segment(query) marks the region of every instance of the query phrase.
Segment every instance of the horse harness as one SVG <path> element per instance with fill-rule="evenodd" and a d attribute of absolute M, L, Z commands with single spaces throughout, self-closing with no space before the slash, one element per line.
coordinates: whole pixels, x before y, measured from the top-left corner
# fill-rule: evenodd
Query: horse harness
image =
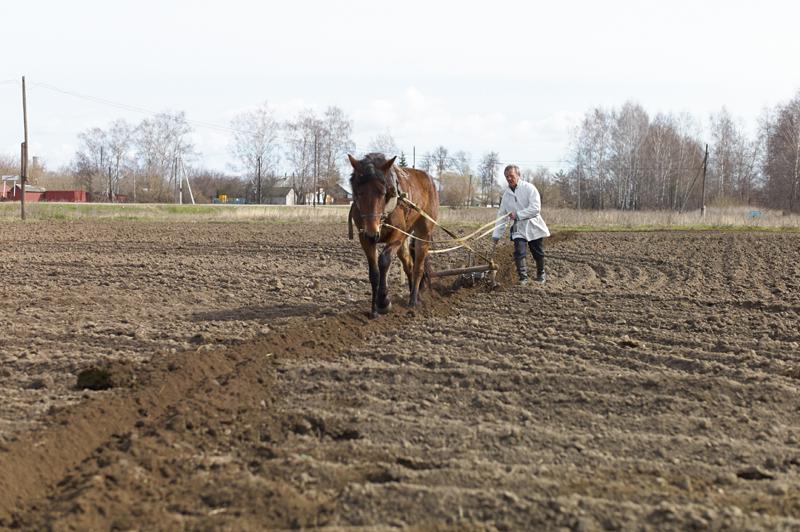
<path fill-rule="evenodd" d="M 391 214 L 397 208 L 399 200 L 405 199 L 410 196 L 400 188 L 400 176 L 407 179 L 408 175 L 401 167 L 393 165 L 389 173 L 390 181 L 387 185 L 386 202 L 383 210 L 381 214 L 376 213 L 360 214 L 362 220 L 380 217 L 380 221 L 384 222 Z M 351 207 L 348 220 L 349 239 L 352 240 L 354 236 L 353 229 L 353 207 Z M 364 233 L 364 228 L 358 228 L 359 235 Z M 354 200 L 353 206 L 356 205 Z"/>

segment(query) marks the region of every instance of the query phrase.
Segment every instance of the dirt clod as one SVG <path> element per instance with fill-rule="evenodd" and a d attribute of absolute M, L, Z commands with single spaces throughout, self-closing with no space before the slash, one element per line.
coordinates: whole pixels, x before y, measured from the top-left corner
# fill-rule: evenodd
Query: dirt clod
<path fill-rule="evenodd" d="M 77 378 L 76 389 L 81 390 L 85 389 L 94 390 L 104 390 L 112 388 L 114 385 L 111 372 L 107 369 L 91 367 L 78 373 Z"/>

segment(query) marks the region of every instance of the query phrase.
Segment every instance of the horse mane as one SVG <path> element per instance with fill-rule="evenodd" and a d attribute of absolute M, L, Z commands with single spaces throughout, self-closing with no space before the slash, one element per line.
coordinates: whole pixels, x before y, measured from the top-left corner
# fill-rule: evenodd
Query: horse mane
<path fill-rule="evenodd" d="M 392 185 L 386 179 L 388 176 L 382 176 L 377 169 L 386 164 L 387 160 L 383 153 L 369 153 L 363 159 L 359 161 L 360 173 L 354 169 L 351 175 L 351 185 L 356 186 L 374 180 L 383 180 L 387 187 Z M 396 165 L 392 166 L 396 169 Z"/>

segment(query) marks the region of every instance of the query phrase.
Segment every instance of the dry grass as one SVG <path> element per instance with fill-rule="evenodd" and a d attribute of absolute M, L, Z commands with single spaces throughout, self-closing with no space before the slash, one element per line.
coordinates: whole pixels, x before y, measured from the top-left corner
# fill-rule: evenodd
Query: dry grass
<path fill-rule="evenodd" d="M 238 205 L 206 204 L 202 205 L 144 204 L 37 203 L 26 204 L 26 219 L 33 220 L 64 219 L 69 220 L 92 219 L 142 220 L 157 221 L 164 220 L 227 222 L 239 222 L 265 220 L 291 223 L 305 220 L 324 221 L 346 221 L 349 206 L 318 206 Z M 20 207 L 18 202 L 0 204 L 0 220 L 13 220 L 20 218 Z"/>
<path fill-rule="evenodd" d="M 26 205 L 27 219 L 32 220 L 63 220 L 96 219 L 233 222 L 268 221 L 283 223 L 295 223 L 305 221 L 325 221 L 346 223 L 349 207 L 343 206 L 207 205 L 137 204 L 83 204 L 61 203 L 31 203 Z M 557 230 L 700 229 L 722 228 L 731 229 L 769 229 L 800 230 L 800 215 L 784 215 L 779 211 L 741 207 L 709 208 L 703 219 L 697 211 L 682 214 L 668 211 L 579 211 L 572 209 L 545 209 L 544 216 L 549 226 Z M 496 208 L 454 208 L 442 207 L 439 220 L 444 224 L 469 225 L 482 225 L 496 218 Z M 0 220 L 7 221 L 19 220 L 19 202 L 0 203 Z M 750 215 L 755 211 L 759 212 L 757 216 Z"/>
<path fill-rule="evenodd" d="M 748 229 L 781 229 L 800 230 L 800 215 L 785 215 L 780 211 L 743 207 L 708 208 L 705 216 L 701 217 L 699 211 L 680 213 L 669 211 L 627 211 L 611 210 L 595 211 L 568 209 L 545 209 L 543 215 L 549 227 L 559 229 L 590 230 L 659 229 L 706 229 L 715 228 Z M 444 209 L 441 219 L 467 223 L 474 223 L 490 221 L 496 216 L 496 208 L 473 208 L 471 209 Z"/>

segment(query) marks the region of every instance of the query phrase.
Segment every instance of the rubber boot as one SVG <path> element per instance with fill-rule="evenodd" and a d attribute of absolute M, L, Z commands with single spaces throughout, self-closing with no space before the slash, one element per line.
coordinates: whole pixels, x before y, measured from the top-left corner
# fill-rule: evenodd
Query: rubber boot
<path fill-rule="evenodd" d="M 526 284 L 528 281 L 527 269 L 526 262 L 524 257 L 520 258 L 515 258 L 515 262 L 518 274 L 519 280 L 521 284 Z"/>
<path fill-rule="evenodd" d="M 537 273 L 536 282 L 540 284 L 545 284 L 547 276 L 544 270 L 544 258 L 539 258 L 541 259 L 536 259 Z"/>

